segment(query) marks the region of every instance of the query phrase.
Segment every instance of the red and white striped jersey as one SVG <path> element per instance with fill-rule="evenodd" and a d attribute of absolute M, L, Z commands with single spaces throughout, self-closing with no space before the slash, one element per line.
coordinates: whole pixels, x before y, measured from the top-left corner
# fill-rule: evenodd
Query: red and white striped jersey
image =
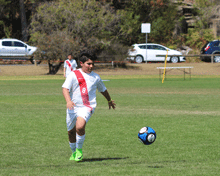
<path fill-rule="evenodd" d="M 96 90 L 97 88 L 99 92 L 103 92 L 107 89 L 106 88 L 104 84 L 99 75 L 93 72 L 93 71 L 90 73 L 86 73 L 81 70 L 82 69 L 77 69 L 70 73 L 68 77 L 66 79 L 62 87 L 65 88 L 69 89 L 70 93 L 71 100 L 76 104 L 76 108 L 81 107 L 87 107 L 92 109 L 96 107 L 97 103 L 96 102 Z"/>
<path fill-rule="evenodd" d="M 68 60 L 65 60 L 64 64 L 64 68 L 66 68 L 66 78 L 71 72 L 72 71 L 76 70 L 77 65 L 76 60 L 72 59 L 73 60 L 66 59 Z"/>

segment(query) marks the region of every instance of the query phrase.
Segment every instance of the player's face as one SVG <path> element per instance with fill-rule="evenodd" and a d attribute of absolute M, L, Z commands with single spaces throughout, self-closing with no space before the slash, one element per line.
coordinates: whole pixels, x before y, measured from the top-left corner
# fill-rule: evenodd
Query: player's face
<path fill-rule="evenodd" d="M 68 55 L 67 59 L 68 58 L 70 60 L 72 60 L 72 55 Z"/>
<path fill-rule="evenodd" d="M 87 62 L 81 63 L 83 62 L 80 63 L 82 68 L 82 72 L 83 71 L 86 73 L 91 73 L 93 69 L 94 65 L 94 61 L 89 59 L 90 60 L 85 61 Z"/>

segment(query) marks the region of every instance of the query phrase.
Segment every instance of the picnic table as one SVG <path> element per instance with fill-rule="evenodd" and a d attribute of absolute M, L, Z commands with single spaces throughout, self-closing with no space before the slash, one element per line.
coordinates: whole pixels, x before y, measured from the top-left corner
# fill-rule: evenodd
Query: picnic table
<path fill-rule="evenodd" d="M 194 67 L 190 66 L 185 66 L 183 67 L 157 67 L 158 70 L 159 68 L 159 77 L 161 80 L 161 74 L 163 74 L 164 72 L 161 73 L 161 71 L 165 69 L 165 77 L 166 79 L 166 73 L 171 71 L 175 69 L 182 71 L 184 76 L 184 81 L 185 79 L 185 74 L 189 74 L 190 76 L 190 81 L 191 79 L 191 69 Z"/>

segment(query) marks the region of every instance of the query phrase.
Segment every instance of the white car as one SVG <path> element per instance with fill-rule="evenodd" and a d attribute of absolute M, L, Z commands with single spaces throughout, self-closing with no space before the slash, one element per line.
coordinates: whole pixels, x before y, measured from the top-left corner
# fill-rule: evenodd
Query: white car
<path fill-rule="evenodd" d="M 144 44 L 136 44 L 132 45 L 133 47 L 133 49 L 129 50 L 128 55 L 129 55 L 128 59 L 131 60 L 135 61 L 136 63 L 140 63 L 144 61 L 164 61 L 168 49 L 168 54 L 167 61 L 169 61 L 173 63 L 181 62 L 185 61 L 185 57 L 182 56 L 182 53 L 176 50 L 173 50 L 168 48 L 164 46 L 159 44 L 149 43 L 147 45 L 147 57 L 146 54 L 146 43 Z"/>
<path fill-rule="evenodd" d="M 21 41 L 20 40 L 7 38 L 8 39 L 0 39 L 0 56 L 31 56 L 37 49 L 37 47 L 27 45 L 27 44 Z"/>

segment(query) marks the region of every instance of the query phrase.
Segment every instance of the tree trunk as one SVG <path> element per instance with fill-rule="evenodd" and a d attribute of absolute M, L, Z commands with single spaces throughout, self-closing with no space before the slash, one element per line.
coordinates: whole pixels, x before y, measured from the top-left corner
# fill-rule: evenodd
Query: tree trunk
<path fill-rule="evenodd" d="M 51 64 L 51 62 L 52 61 L 48 60 L 49 71 L 50 72 L 46 74 L 54 75 L 58 72 L 63 62 L 61 62 L 58 64 Z"/>
<path fill-rule="evenodd" d="M 20 10 L 21 24 L 22 38 L 23 41 L 26 42 L 28 41 L 28 35 L 27 24 L 26 15 L 24 3 L 24 0 L 19 0 Z"/>

